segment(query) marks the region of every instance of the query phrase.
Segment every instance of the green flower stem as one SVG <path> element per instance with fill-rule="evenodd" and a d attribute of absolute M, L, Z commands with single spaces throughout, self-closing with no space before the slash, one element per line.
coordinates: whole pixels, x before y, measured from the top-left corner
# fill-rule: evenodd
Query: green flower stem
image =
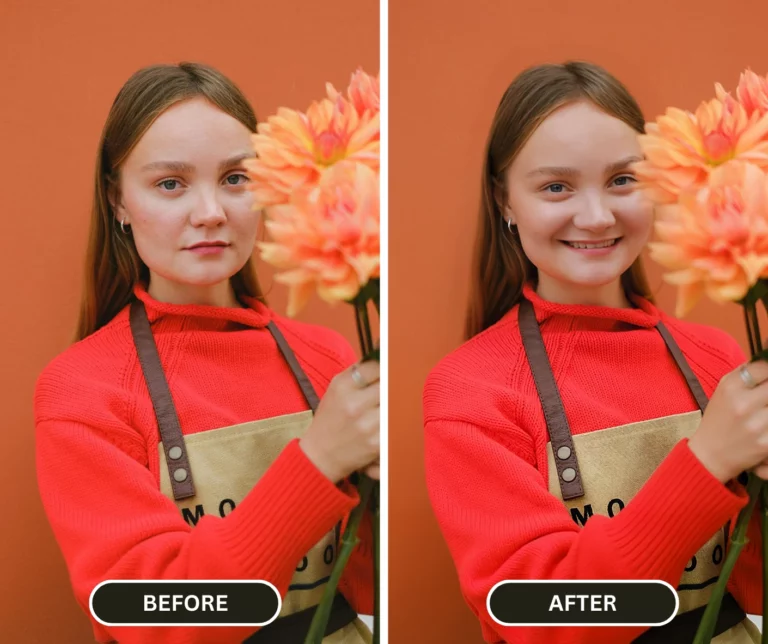
<path fill-rule="evenodd" d="M 365 302 L 361 303 L 356 301 L 354 305 L 355 311 L 357 332 L 363 358 L 364 361 L 369 352 L 366 342 L 366 334 L 363 326 L 361 310 L 367 306 Z"/>
<path fill-rule="evenodd" d="M 360 307 L 361 320 L 364 331 L 367 349 L 366 353 L 370 353 L 373 349 L 374 346 L 371 329 L 368 311 L 368 306 L 367 301 Z"/>
<path fill-rule="evenodd" d="M 714 631 L 729 577 L 742 549 L 747 544 L 746 532 L 753 509 L 758 499 L 763 482 L 750 472 L 747 487 L 747 492 L 749 496 L 749 501 L 739 514 L 724 564 L 704 613 L 695 637 L 693 644 L 710 644 Z"/>
<path fill-rule="evenodd" d="M 761 490 L 762 540 L 763 568 L 763 609 L 762 613 L 763 617 L 762 638 L 761 637 L 762 644 L 768 644 L 768 483 L 763 482 Z"/>
<path fill-rule="evenodd" d="M 332 604 L 341 575 L 355 546 L 359 541 L 356 535 L 363 515 L 368 509 L 370 499 L 373 503 L 372 529 L 373 535 L 374 563 L 374 642 L 379 642 L 379 520 L 378 501 L 379 483 L 362 473 L 358 473 L 357 487 L 361 502 L 352 512 L 343 536 L 337 559 L 319 605 L 316 610 L 304 644 L 321 644 L 328 622 Z M 379 360 L 379 349 L 374 345 L 367 305 L 372 299 L 378 313 L 379 307 L 379 280 L 371 280 L 349 303 L 354 306 L 357 332 L 364 361 Z"/>
<path fill-rule="evenodd" d="M 379 644 L 379 638 L 381 635 L 381 624 L 379 620 L 380 611 L 379 600 L 379 585 L 381 574 L 379 564 L 379 554 L 380 550 L 379 545 L 379 505 L 377 500 L 376 507 L 373 512 L 373 644 Z M 377 481 L 375 496 L 378 497 L 379 486 Z"/>
<path fill-rule="evenodd" d="M 353 305 L 355 309 L 356 323 L 357 332 L 363 358 L 363 361 L 379 359 L 379 352 L 374 343 L 372 334 L 368 308 L 368 304 L 372 299 L 378 311 L 378 289 L 367 288 L 360 292 L 356 298 L 350 301 Z"/>
<path fill-rule="evenodd" d="M 380 357 L 379 349 L 374 345 L 371 329 L 370 319 L 368 313 L 368 302 L 372 299 L 378 314 L 379 306 L 379 280 L 372 280 L 358 296 L 355 301 L 358 333 L 360 338 L 363 361 L 374 360 L 378 361 Z M 379 545 L 380 541 L 379 522 L 379 482 L 375 481 L 373 485 L 371 495 L 373 556 L 374 562 L 374 615 L 373 640 L 374 644 L 378 644 L 380 636 L 379 605 L 380 598 L 379 579 L 380 572 L 379 563 Z"/>
<path fill-rule="evenodd" d="M 748 305 L 744 305 L 743 308 L 745 320 L 745 324 L 748 331 L 747 333 L 750 352 L 750 355 L 754 356 L 758 353 L 756 349 L 752 335 L 749 331 L 751 327 L 751 321 L 749 307 Z"/>
<path fill-rule="evenodd" d="M 354 548 L 359 541 L 357 534 L 359 525 L 364 513 L 367 509 L 370 496 L 374 486 L 374 480 L 362 473 L 357 487 L 361 501 L 352 512 L 341 540 L 341 544 L 337 559 L 325 588 L 322 598 L 316 610 L 304 644 L 321 644 L 329 618 L 331 608 L 342 573 Z"/>
<path fill-rule="evenodd" d="M 756 306 L 750 306 L 749 309 L 752 319 L 753 339 L 755 346 L 757 354 L 759 354 L 763 352 L 762 339 L 760 334 L 759 325 L 759 321 L 758 314 Z"/>

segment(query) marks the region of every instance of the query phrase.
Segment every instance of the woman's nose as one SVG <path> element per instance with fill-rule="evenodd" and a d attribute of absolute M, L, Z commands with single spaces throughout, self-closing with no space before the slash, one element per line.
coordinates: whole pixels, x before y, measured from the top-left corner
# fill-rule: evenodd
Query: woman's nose
<path fill-rule="evenodd" d="M 205 226 L 217 225 L 226 220 L 226 213 L 219 199 L 214 191 L 202 191 L 195 205 L 191 218 L 193 225 L 207 225 Z"/>
<path fill-rule="evenodd" d="M 587 230 L 603 230 L 615 224 L 616 219 L 610 206 L 606 199 L 596 196 L 584 200 L 583 208 L 580 208 L 574 220 L 574 224 L 578 227 Z"/>

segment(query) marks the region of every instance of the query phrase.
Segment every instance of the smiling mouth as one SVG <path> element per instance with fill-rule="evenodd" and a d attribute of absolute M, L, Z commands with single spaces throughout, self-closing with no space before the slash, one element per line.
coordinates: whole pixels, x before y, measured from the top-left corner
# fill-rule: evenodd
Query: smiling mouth
<path fill-rule="evenodd" d="M 225 247 L 230 245 L 224 242 L 205 242 L 203 243 L 199 243 L 186 248 L 192 250 L 204 248 L 208 248 Z"/>
<path fill-rule="evenodd" d="M 565 240 L 561 240 L 562 243 L 576 249 L 596 249 L 607 248 L 616 245 L 621 239 L 621 237 L 615 239 L 592 243 L 580 242 L 572 242 Z"/>

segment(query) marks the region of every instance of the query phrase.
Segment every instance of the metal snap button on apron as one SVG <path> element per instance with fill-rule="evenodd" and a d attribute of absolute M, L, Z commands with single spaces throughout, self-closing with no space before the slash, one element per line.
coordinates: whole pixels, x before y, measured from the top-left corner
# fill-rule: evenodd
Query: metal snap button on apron
<path fill-rule="evenodd" d="M 567 446 L 563 446 L 558 449 L 557 454 L 558 458 L 562 460 L 566 460 L 570 457 L 571 453 L 571 448 Z M 569 481 L 573 479 L 571 479 L 564 479 Z"/>
<path fill-rule="evenodd" d="M 174 460 L 178 460 L 182 455 L 182 448 L 178 446 L 174 446 L 169 449 L 168 454 L 169 457 Z"/>
<path fill-rule="evenodd" d="M 562 479 L 567 482 L 573 481 L 576 477 L 576 472 L 574 468 L 565 468 L 562 473 Z"/>
<path fill-rule="evenodd" d="M 173 474 L 174 479 L 178 482 L 183 482 L 187 477 L 187 471 L 183 468 L 179 468 L 174 471 Z"/>

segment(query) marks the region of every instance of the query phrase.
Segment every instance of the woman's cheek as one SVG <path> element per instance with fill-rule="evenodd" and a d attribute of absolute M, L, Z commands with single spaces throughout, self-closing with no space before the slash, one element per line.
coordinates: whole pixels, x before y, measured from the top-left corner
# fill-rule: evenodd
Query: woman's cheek
<path fill-rule="evenodd" d="M 222 204 L 226 210 L 236 213 L 239 217 L 243 217 L 249 213 L 257 214 L 252 210 L 253 200 L 253 196 L 251 192 L 244 192 L 244 194 L 235 194 L 227 196 L 222 199 Z"/>
<path fill-rule="evenodd" d="M 551 205 L 537 193 L 527 193 L 512 203 L 512 212 L 515 217 L 518 227 L 527 231 L 535 232 L 541 225 L 542 216 L 545 216 Z"/>
<path fill-rule="evenodd" d="M 625 205 L 624 212 L 624 218 L 627 223 L 633 230 L 642 235 L 650 235 L 652 229 L 654 218 L 654 212 L 653 207 L 645 198 L 638 194 L 630 197 Z"/>
<path fill-rule="evenodd" d="M 537 215 L 536 222 L 540 237 L 550 239 L 555 237 L 569 225 L 575 217 L 574 210 L 574 202 L 565 199 L 561 201 L 553 201 L 543 202 L 540 206 Z"/>
<path fill-rule="evenodd" d="M 130 204 L 127 204 L 129 209 L 132 213 L 134 218 L 150 219 L 155 216 L 158 212 L 162 212 L 167 209 L 169 200 L 150 190 L 145 190 L 135 195 Z"/>

